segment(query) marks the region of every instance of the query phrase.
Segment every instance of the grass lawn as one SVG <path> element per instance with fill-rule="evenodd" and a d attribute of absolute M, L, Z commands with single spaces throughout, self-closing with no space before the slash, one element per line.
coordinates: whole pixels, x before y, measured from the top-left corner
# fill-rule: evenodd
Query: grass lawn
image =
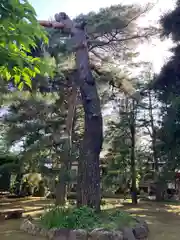
<path fill-rule="evenodd" d="M 103 206 L 103 209 L 109 211 L 115 211 L 116 209 L 120 210 L 124 210 L 133 215 L 137 215 L 145 219 L 149 223 L 150 231 L 150 235 L 149 240 L 180 240 L 180 226 L 179 228 L 180 220 L 180 205 L 174 204 L 170 204 L 151 202 L 141 202 L 135 207 L 128 203 L 123 203 L 119 199 L 113 200 L 107 199 L 107 204 Z M 39 216 L 42 212 L 45 207 L 52 203 L 50 200 L 46 200 L 38 198 L 31 199 L 15 200 L 7 200 L 0 203 L 0 209 L 7 209 L 23 207 L 25 210 L 25 215 L 29 214 L 33 216 Z M 31 236 L 21 232 L 19 228 L 21 220 L 8 220 L 0 223 L 0 239 L 5 240 L 43 240 L 42 238 L 38 237 Z"/>

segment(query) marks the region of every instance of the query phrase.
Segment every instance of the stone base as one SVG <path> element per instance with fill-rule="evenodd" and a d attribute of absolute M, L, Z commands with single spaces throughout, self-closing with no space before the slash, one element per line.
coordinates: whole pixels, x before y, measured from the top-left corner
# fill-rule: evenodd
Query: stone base
<path fill-rule="evenodd" d="M 138 222 L 136 226 L 132 228 L 128 227 L 123 229 L 120 231 L 108 231 L 102 228 L 96 229 L 90 232 L 87 231 L 82 229 L 73 230 L 71 229 L 52 229 L 48 230 L 36 225 L 29 219 L 24 219 L 20 227 L 21 230 L 35 236 L 41 236 L 45 237 L 50 240 L 137 240 L 135 239 L 142 240 L 147 240 L 149 231 L 147 223 L 140 219 L 141 218 L 136 218 L 134 219 Z"/>

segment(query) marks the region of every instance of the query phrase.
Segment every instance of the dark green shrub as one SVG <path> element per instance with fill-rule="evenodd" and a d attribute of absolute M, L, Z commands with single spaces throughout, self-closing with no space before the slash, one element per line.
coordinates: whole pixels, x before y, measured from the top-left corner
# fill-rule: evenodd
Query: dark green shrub
<path fill-rule="evenodd" d="M 131 216 L 127 213 L 119 210 L 114 211 L 110 210 L 105 210 L 98 214 L 92 209 L 85 206 L 84 207 L 78 208 L 70 207 L 72 208 L 53 207 L 45 212 L 45 213 L 41 218 L 41 223 L 44 227 L 49 229 L 53 228 L 57 228 L 80 229 L 88 229 L 88 230 L 96 228 L 116 229 L 120 229 L 123 226 L 128 226 L 134 223 L 135 222 Z"/>
<path fill-rule="evenodd" d="M 71 229 L 84 228 L 86 229 L 91 228 L 94 226 L 94 222 L 98 222 L 98 217 L 95 213 L 93 209 L 87 207 L 75 208 L 67 208 L 57 207 L 53 207 L 44 214 L 41 219 L 42 225 L 49 229 L 52 228 L 67 228 Z"/>

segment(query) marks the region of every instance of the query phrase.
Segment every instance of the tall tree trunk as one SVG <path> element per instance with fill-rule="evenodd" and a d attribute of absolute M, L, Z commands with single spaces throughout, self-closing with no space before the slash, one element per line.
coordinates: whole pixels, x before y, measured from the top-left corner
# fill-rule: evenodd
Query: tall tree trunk
<path fill-rule="evenodd" d="M 150 122 L 151 130 L 152 146 L 152 150 L 154 165 L 155 176 L 154 178 L 156 185 L 156 189 L 155 193 L 156 197 L 156 201 L 160 201 L 163 200 L 163 191 L 162 184 L 159 179 L 159 167 L 157 154 L 156 147 L 156 131 L 154 123 L 153 108 L 152 99 L 151 90 L 148 91 L 149 108 L 149 112 Z"/>
<path fill-rule="evenodd" d="M 85 131 L 81 153 L 79 166 L 78 173 L 78 185 L 80 185 L 80 188 L 77 188 L 82 192 L 78 192 L 78 198 L 77 200 L 78 206 L 85 205 L 89 206 L 96 209 L 98 212 L 100 209 L 100 176 L 99 155 L 97 150 L 96 150 L 94 145 L 98 144 L 98 139 L 96 142 L 96 134 L 98 134 L 98 123 L 97 121 L 93 121 L 86 118 L 85 121 L 86 126 Z M 98 149 L 98 145 L 97 146 Z"/>
<path fill-rule="evenodd" d="M 131 171 L 132 185 L 131 192 L 132 202 L 133 204 L 137 204 L 137 194 L 136 177 L 136 171 L 135 154 L 135 136 L 136 132 L 135 125 L 135 108 L 134 99 L 132 102 L 133 107 L 131 112 L 130 121 L 130 125 L 131 141 L 131 157 L 130 155 L 131 161 Z"/>
<path fill-rule="evenodd" d="M 97 90 L 95 81 L 93 77 L 90 69 L 88 53 L 87 45 L 86 36 L 85 30 L 77 27 L 75 37 L 76 41 L 76 64 L 78 72 L 79 77 L 77 82 L 80 88 L 80 89 L 85 116 L 84 114 L 85 125 L 84 137 L 80 153 L 80 162 L 78 174 L 78 183 L 82 187 L 78 188 L 81 192 L 77 193 L 78 198 L 77 200 L 78 206 L 85 205 L 94 208 L 98 211 L 100 210 L 100 164 L 99 157 L 102 146 L 103 137 L 102 130 L 102 117 L 101 110 L 100 101 Z"/>
<path fill-rule="evenodd" d="M 153 109 L 152 98 L 150 89 L 148 93 L 149 103 L 149 112 L 150 122 L 152 133 L 151 135 L 152 139 L 152 148 L 153 152 L 154 168 L 156 173 L 158 174 L 159 168 L 158 164 L 158 160 L 156 148 L 156 131 L 154 123 Z"/>

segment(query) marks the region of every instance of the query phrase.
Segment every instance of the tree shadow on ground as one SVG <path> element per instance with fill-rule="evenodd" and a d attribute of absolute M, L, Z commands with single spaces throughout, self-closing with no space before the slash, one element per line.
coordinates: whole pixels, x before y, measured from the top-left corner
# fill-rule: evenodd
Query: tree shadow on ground
<path fill-rule="evenodd" d="M 149 225 L 150 231 L 150 235 L 149 239 L 152 240 L 179 240 L 180 236 L 180 229 L 179 225 L 180 221 L 180 205 L 175 204 L 171 205 L 169 202 L 168 204 L 164 203 L 151 202 L 147 201 L 149 202 L 142 202 L 136 205 L 133 205 L 129 203 L 122 203 L 121 201 L 121 206 L 105 210 L 105 211 L 109 211 L 109 215 L 112 211 L 120 210 L 125 211 L 129 213 L 134 216 L 138 216 L 145 220 Z M 113 203 L 115 204 L 116 203 L 117 205 L 117 201 Z"/>
<path fill-rule="evenodd" d="M 18 219 L 16 220 L 11 220 L 5 221 L 0 223 L 0 239 L 5 240 L 25 240 L 23 239 L 30 240 L 45 240 L 44 238 L 32 236 L 28 234 L 24 233 L 19 230 L 20 224 L 22 220 Z"/>

